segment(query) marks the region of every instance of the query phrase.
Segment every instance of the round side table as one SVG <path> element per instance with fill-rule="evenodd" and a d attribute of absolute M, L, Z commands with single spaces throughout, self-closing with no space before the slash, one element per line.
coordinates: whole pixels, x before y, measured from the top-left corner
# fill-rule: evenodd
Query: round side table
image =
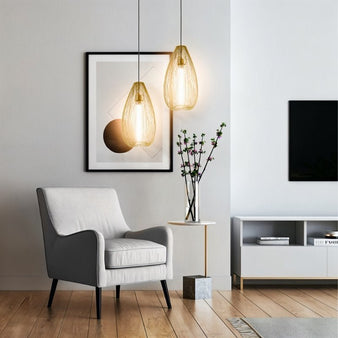
<path fill-rule="evenodd" d="M 168 221 L 168 224 L 179 226 L 195 227 L 196 226 L 204 226 L 204 276 L 197 275 L 195 276 L 183 276 L 183 297 L 191 299 L 206 299 L 211 298 L 211 278 L 207 276 L 208 270 L 208 237 L 207 235 L 208 225 L 216 224 L 216 222 L 212 221 L 188 222 L 180 221 Z"/>

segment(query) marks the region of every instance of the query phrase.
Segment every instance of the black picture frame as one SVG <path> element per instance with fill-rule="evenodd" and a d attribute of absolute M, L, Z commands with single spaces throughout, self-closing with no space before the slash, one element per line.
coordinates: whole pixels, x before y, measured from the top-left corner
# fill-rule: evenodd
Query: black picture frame
<path fill-rule="evenodd" d="M 85 170 L 88 172 L 173 172 L 173 113 L 165 104 L 163 96 L 163 84 L 166 68 L 170 58 L 171 52 L 141 52 L 141 82 L 145 76 L 144 82 L 148 88 L 147 81 L 151 83 L 148 90 L 152 100 L 155 97 L 151 90 L 151 86 L 156 87 L 156 97 L 153 103 L 156 115 L 161 118 L 162 148 L 159 148 L 159 136 L 157 140 L 156 150 L 160 149 L 159 152 L 153 151 L 156 157 L 161 151 L 163 162 L 138 162 L 134 163 L 124 162 L 127 156 L 121 155 L 125 159 L 121 162 L 104 162 L 100 165 L 99 155 L 108 157 L 106 149 L 97 151 L 98 147 L 102 147 L 102 141 L 98 136 L 98 130 L 102 133 L 97 120 L 97 102 L 96 95 L 100 87 L 98 84 L 98 69 L 97 62 L 103 62 L 105 67 L 109 67 L 109 62 L 113 63 L 110 72 L 113 72 L 116 67 L 118 72 L 124 67 L 127 71 L 127 79 L 129 72 L 133 72 L 131 68 L 137 67 L 137 52 L 85 52 L 86 83 L 86 149 Z M 123 93 L 128 94 L 133 82 L 137 81 L 137 72 L 128 80 L 121 84 Z M 124 73 L 122 77 L 112 77 L 112 81 L 124 79 Z M 112 156 L 116 159 L 118 156 L 115 152 Z M 95 96 L 95 108 L 93 102 L 93 96 Z M 125 99 L 121 98 L 119 104 Z M 92 124 L 95 124 L 95 132 Z M 151 145 L 148 152 L 151 153 Z M 160 107 L 157 111 L 155 106 Z M 119 67 L 119 62 L 123 67 Z M 101 72 L 105 76 L 106 72 Z M 99 145 L 95 144 L 98 140 Z M 92 84 L 95 80 L 95 86 Z"/>

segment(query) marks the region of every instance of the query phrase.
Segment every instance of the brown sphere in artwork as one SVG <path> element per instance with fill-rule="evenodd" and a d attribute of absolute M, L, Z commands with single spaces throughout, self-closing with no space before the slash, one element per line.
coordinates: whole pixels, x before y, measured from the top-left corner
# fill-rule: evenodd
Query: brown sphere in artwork
<path fill-rule="evenodd" d="M 108 123 L 105 128 L 103 134 L 103 138 L 104 142 L 107 147 L 107 148 L 116 153 L 123 153 L 127 152 L 133 148 L 129 146 L 123 141 L 122 132 L 122 120 L 120 119 L 115 119 Z"/>

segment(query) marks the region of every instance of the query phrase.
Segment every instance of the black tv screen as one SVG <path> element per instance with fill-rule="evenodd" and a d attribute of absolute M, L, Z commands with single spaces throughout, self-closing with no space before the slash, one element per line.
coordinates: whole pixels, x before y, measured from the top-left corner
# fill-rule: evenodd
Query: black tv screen
<path fill-rule="evenodd" d="M 338 151 L 338 135 L 337 131 L 338 115 L 338 101 L 289 101 L 289 181 L 338 181 L 337 155 Z"/>

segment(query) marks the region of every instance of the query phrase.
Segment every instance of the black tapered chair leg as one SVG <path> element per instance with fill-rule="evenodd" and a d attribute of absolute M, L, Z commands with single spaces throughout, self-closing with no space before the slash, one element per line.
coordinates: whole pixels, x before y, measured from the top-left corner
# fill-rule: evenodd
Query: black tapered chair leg
<path fill-rule="evenodd" d="M 116 285 L 116 299 L 119 299 L 120 297 L 120 285 Z"/>
<path fill-rule="evenodd" d="M 171 309 L 172 308 L 169 294 L 167 286 L 166 280 L 161 280 L 161 283 L 164 295 L 167 305 L 168 309 Z"/>
<path fill-rule="evenodd" d="M 58 279 L 53 279 L 51 288 L 49 297 L 48 306 L 46 307 L 50 308 L 52 304 L 53 300 L 57 285 L 58 281 Z"/>
<path fill-rule="evenodd" d="M 102 292 L 102 288 L 98 287 L 96 287 L 96 307 L 97 315 L 97 319 L 101 319 L 101 306 Z"/>

